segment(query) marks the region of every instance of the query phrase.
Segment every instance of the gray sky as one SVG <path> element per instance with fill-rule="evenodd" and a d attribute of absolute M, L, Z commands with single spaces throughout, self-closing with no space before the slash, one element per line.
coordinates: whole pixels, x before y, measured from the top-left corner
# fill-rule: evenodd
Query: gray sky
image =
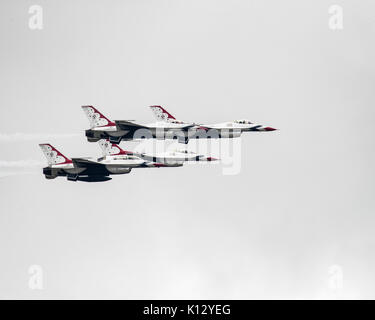
<path fill-rule="evenodd" d="M 373 1 L 246 1 L 198 0 L 188 1 L 16 1 L 0 1 L 0 140 L 1 152 L 0 163 L 28 160 L 33 164 L 30 168 L 0 166 L 0 253 L 0 298 L 176 298 L 286 298 L 375 298 L 374 179 L 374 58 L 375 5 Z M 98 145 L 86 143 L 83 131 L 89 125 L 79 106 L 93 104 L 113 119 L 134 119 L 153 122 L 153 116 L 146 106 L 159 103 L 180 120 L 212 123 L 244 118 L 281 129 L 273 133 L 243 135 L 241 172 L 236 175 L 223 175 L 222 166 L 191 165 L 181 168 L 137 170 L 106 183 L 69 183 L 64 179 L 46 180 L 36 162 L 45 162 L 37 143 L 51 142 L 67 156 L 95 156 L 101 154 Z M 330 4 L 343 6 L 344 30 L 331 30 L 328 26 Z M 36 264 L 43 268 L 44 290 L 30 290 L 28 268 Z M 34 4 L 43 6 L 43 30 L 29 30 L 29 7 Z M 338 265 L 343 275 L 343 289 L 336 291 L 330 287 L 332 265 Z M 121 147 L 135 147 L 134 142 Z"/>

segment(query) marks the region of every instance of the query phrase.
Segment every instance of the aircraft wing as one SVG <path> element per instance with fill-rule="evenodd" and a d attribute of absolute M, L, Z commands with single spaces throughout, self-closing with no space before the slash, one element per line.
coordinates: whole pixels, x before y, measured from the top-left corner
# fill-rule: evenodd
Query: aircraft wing
<path fill-rule="evenodd" d="M 181 129 L 188 129 L 192 128 L 196 126 L 195 124 L 187 124 L 187 125 L 180 128 Z"/>
<path fill-rule="evenodd" d="M 83 175 L 94 176 L 107 176 L 109 173 L 105 165 L 96 161 L 85 158 L 72 158 L 73 165 L 77 168 L 81 168 L 84 170 L 79 174 Z"/>
<path fill-rule="evenodd" d="M 201 130 L 206 131 L 206 132 L 212 129 L 213 129 L 215 128 L 203 125 L 195 124 L 190 124 L 192 125 L 188 125 L 182 129 L 189 129 L 194 128 L 196 131 Z"/>
<path fill-rule="evenodd" d="M 94 168 L 100 168 L 105 167 L 105 165 L 89 159 L 85 158 L 72 158 L 72 163 L 73 161 L 74 166 L 81 168 L 93 169 Z"/>
<path fill-rule="evenodd" d="M 122 130 L 131 130 L 146 129 L 150 129 L 146 126 L 141 125 L 125 120 L 116 120 L 115 122 L 118 128 L 119 128 Z"/>

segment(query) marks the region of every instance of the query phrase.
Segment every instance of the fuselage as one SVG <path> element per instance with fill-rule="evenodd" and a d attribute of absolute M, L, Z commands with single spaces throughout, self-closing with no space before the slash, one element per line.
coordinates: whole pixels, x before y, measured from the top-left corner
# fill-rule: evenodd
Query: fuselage
<path fill-rule="evenodd" d="M 181 163 L 191 161 L 209 161 L 216 160 L 216 159 L 202 155 L 200 155 L 194 152 L 185 150 L 178 150 L 174 151 L 171 151 L 159 153 L 153 154 L 155 153 L 137 153 L 135 154 L 145 160 L 163 163 Z"/>
<path fill-rule="evenodd" d="M 146 124 L 138 123 L 131 121 L 116 121 L 116 127 L 100 127 L 86 130 L 86 136 L 89 142 L 96 142 L 101 139 L 108 139 L 113 143 L 120 143 L 122 139 L 125 141 L 147 139 L 177 139 L 181 142 L 187 143 L 189 139 L 232 138 L 240 137 L 243 132 L 252 132 L 273 131 L 277 129 L 258 124 L 254 124 L 245 120 L 238 120 L 240 121 L 227 122 L 215 124 L 202 124 L 198 125 L 179 122 L 178 123 L 160 122 Z"/>
<path fill-rule="evenodd" d="M 127 174 L 134 168 L 147 168 L 165 166 L 181 166 L 179 165 L 163 165 L 153 162 L 131 155 L 116 155 L 112 156 L 105 156 L 97 159 L 87 158 L 73 158 L 72 163 L 51 165 L 43 169 L 43 172 L 47 179 L 52 179 L 61 176 L 67 176 L 69 180 L 73 180 L 75 181 L 80 177 L 107 177 L 111 175 Z"/>

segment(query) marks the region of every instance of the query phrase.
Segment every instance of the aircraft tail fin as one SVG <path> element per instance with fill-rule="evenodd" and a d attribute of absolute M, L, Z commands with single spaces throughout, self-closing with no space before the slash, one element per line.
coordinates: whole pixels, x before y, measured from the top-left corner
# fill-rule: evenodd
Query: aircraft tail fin
<path fill-rule="evenodd" d="M 123 150 L 120 146 L 116 144 L 112 144 L 109 140 L 103 139 L 102 139 L 98 141 L 98 142 L 102 150 L 103 156 L 125 155 L 133 154 L 131 153 L 133 152 Z"/>
<path fill-rule="evenodd" d="M 54 147 L 50 144 L 39 144 L 48 162 L 48 165 L 65 164 L 73 163 L 71 162 L 73 161 L 65 156 Z"/>
<path fill-rule="evenodd" d="M 155 106 L 150 106 L 151 109 L 155 117 L 158 121 L 169 122 L 173 120 L 176 120 L 176 118 L 163 108 L 164 107 L 153 105 Z"/>
<path fill-rule="evenodd" d="M 99 110 L 92 106 L 82 106 L 82 108 L 86 115 L 90 123 L 91 130 L 92 128 L 101 127 L 116 126 L 116 124 L 103 115 Z"/>

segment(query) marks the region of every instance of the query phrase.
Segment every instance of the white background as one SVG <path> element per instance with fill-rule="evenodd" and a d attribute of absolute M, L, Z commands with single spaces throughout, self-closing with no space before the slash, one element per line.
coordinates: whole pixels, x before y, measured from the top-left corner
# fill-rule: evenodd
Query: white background
<path fill-rule="evenodd" d="M 1 151 L 0 186 L 0 298 L 120 298 L 124 299 L 163 298 L 293 299 L 302 298 L 375 298 L 374 181 L 374 53 L 375 5 L 373 1 L 247 1 L 243 0 L 165 1 L 18 1 L 2 0 L 0 4 L 0 144 Z M 72 183 L 63 178 L 47 181 L 40 168 L 13 168 L 5 163 L 23 160 L 45 162 L 37 143 L 51 142 L 69 157 L 100 155 L 99 146 L 86 142 L 83 131 L 89 126 L 80 106 L 93 104 L 113 119 L 133 119 L 154 121 L 148 105 L 161 104 L 179 120 L 212 123 L 244 118 L 281 129 L 275 132 L 243 135 L 241 172 L 237 175 L 223 175 L 221 166 L 188 166 L 181 168 L 139 170 L 105 183 Z M 333 4 L 340 4 L 344 11 L 344 30 L 330 30 L 328 7 Z M 44 30 L 29 30 L 29 7 L 34 4 L 43 6 Z M 29 290 L 29 266 L 36 264 L 43 268 L 44 290 Z M 329 287 L 331 265 L 342 266 L 343 288 L 336 293 Z M 44 136 L 48 134 L 78 134 L 74 137 Z M 26 135 L 41 134 L 39 140 Z M 131 148 L 135 143 L 121 145 Z"/>

